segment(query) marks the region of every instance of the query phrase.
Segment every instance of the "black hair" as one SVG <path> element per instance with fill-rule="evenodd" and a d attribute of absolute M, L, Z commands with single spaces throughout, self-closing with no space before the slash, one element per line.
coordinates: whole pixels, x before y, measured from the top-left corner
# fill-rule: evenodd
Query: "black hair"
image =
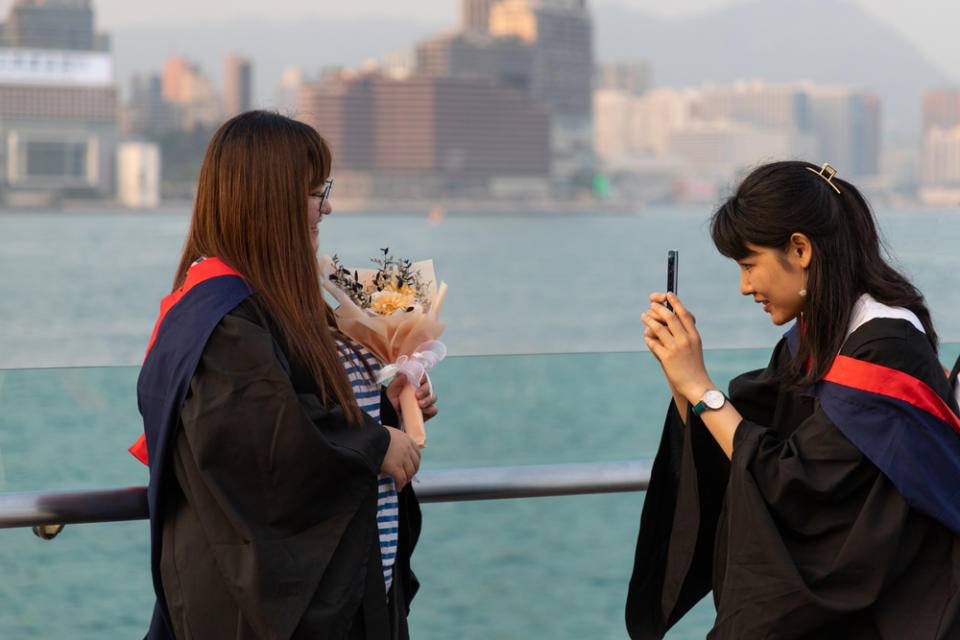
<path fill-rule="evenodd" d="M 787 370 L 782 373 L 784 380 L 796 388 L 803 388 L 821 379 L 830 367 L 844 340 L 851 310 L 857 299 L 865 292 L 885 305 L 907 308 L 918 317 L 932 346 L 936 351 L 938 340 L 922 293 L 884 259 L 875 219 L 865 199 L 851 183 L 833 176 L 830 183 L 818 173 L 821 167 L 802 161 L 781 161 L 757 167 L 745 178 L 736 191 L 716 212 L 711 219 L 711 235 L 718 252 L 737 261 L 750 255 L 746 243 L 786 251 L 792 233 L 803 233 L 812 244 L 812 258 L 809 266 L 804 324 L 798 351 Z"/>

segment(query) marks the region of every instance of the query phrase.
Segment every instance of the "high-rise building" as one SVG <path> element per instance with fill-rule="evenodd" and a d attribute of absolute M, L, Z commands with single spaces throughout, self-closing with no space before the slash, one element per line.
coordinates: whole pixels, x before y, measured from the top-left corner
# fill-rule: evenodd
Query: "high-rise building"
<path fill-rule="evenodd" d="M 550 108 L 554 116 L 564 119 L 590 119 L 593 64 L 592 23 L 583 0 L 500 0 L 490 8 L 490 34 L 497 36 L 514 36 L 534 47 L 532 94 Z"/>
<path fill-rule="evenodd" d="M 375 78 L 357 78 L 353 79 L 334 79 L 324 83 L 302 84 L 299 90 L 297 113 L 299 118 L 313 125 L 331 146 L 338 168 L 357 171 L 371 171 L 377 167 L 375 132 L 377 121 L 373 87 Z M 428 112 L 425 111 L 422 122 L 426 122 Z M 425 137 L 423 143 L 428 144 Z"/>
<path fill-rule="evenodd" d="M 488 31 L 489 25 L 490 8 L 497 0 L 461 0 L 461 25 L 462 31 L 469 32 L 477 32 L 484 33 Z"/>
<path fill-rule="evenodd" d="M 162 91 L 163 87 L 162 77 L 158 74 L 135 74 L 131 79 L 129 101 L 126 108 L 124 132 L 135 134 L 164 133 L 178 129 L 180 125 L 180 118 L 175 104 L 164 99 Z"/>
<path fill-rule="evenodd" d="M 23 190 L 93 192 L 105 195 L 112 187 L 111 165 L 116 139 L 117 95 L 113 87 L 81 86 L 31 86 L 7 84 L 0 81 L 0 133 L 6 147 L 4 181 L 7 187 Z"/>
<path fill-rule="evenodd" d="M 252 64 L 250 60 L 236 54 L 230 54 L 226 59 L 224 73 L 224 106 L 226 118 L 247 111 L 252 107 Z"/>
<path fill-rule="evenodd" d="M 954 89 L 943 89 L 926 93 L 923 97 L 923 131 L 927 132 L 934 128 L 947 129 L 960 125 L 960 90 Z"/>
<path fill-rule="evenodd" d="M 182 56 L 169 56 L 165 62 L 162 73 L 162 95 L 163 99 L 171 102 L 183 102 L 188 75 L 197 73 L 197 67 Z"/>
<path fill-rule="evenodd" d="M 925 135 L 922 162 L 922 183 L 929 185 L 938 185 L 956 187 L 960 187 L 960 125 L 947 129 L 933 128 Z"/>
<path fill-rule="evenodd" d="M 881 131 L 881 109 L 879 99 L 876 95 L 846 87 L 814 87 L 809 90 L 809 114 L 810 132 L 817 138 L 819 158 L 813 162 L 828 162 L 849 177 L 876 176 L 879 170 Z"/>
<path fill-rule="evenodd" d="M 498 0 L 490 9 L 489 32 L 495 36 L 513 36 L 532 46 L 533 54 L 530 93 L 550 110 L 551 122 L 552 170 L 557 186 L 568 185 L 593 173 L 594 165 L 592 130 L 592 79 L 594 68 L 592 33 L 592 22 L 584 0 Z"/>
<path fill-rule="evenodd" d="M 223 107 L 213 88 L 210 78 L 196 65 L 180 56 L 172 56 L 166 60 L 162 74 L 162 95 L 163 99 L 176 105 L 180 116 L 180 128 L 190 132 L 200 126 L 213 127 L 223 120 Z"/>
<path fill-rule="evenodd" d="M 955 204 L 960 198 L 960 89 L 944 89 L 930 92 L 923 96 L 923 136 L 920 179 L 921 185 L 920 196 L 923 201 L 933 204 Z"/>
<path fill-rule="evenodd" d="M 21 48 L 74 50 L 90 51 L 99 49 L 100 42 L 94 31 L 94 16 L 91 0 L 15 0 L 9 14 L 3 30 L 6 46 Z"/>
<path fill-rule="evenodd" d="M 495 37 L 485 33 L 470 32 L 442 35 L 420 43 L 417 48 L 417 71 L 428 76 L 483 79 L 526 91 L 530 91 L 533 69 L 533 47 L 513 36 Z"/>
<path fill-rule="evenodd" d="M 948 128 L 934 126 L 924 134 L 921 168 L 921 183 L 918 194 L 921 201 L 931 205 L 954 207 L 960 200 L 960 125 Z"/>
<path fill-rule="evenodd" d="M 298 113 L 303 120 L 313 125 L 331 144 L 339 171 L 367 172 L 372 179 L 371 195 L 421 196 L 488 188 L 497 178 L 546 180 L 550 171 L 549 118 L 544 108 L 524 92 L 500 86 L 488 81 L 418 76 L 400 81 L 377 76 L 359 76 L 324 85 L 305 85 L 301 92 Z"/>
<path fill-rule="evenodd" d="M 118 103 L 113 77 L 112 58 L 105 48 L 106 39 L 95 35 L 92 5 L 89 0 L 15 0 L 3 28 L 3 46 L 0 50 L 0 149 L 0 190 L 6 202 L 54 200 L 64 195 L 105 197 L 113 193 Z"/>

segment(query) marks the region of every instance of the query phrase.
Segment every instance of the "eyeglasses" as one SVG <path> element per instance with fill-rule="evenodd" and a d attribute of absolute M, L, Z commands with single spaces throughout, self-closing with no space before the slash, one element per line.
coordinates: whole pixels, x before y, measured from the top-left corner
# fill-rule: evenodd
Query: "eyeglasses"
<path fill-rule="evenodd" d="M 334 179 L 330 177 L 324 184 L 321 190 L 307 194 L 311 197 L 315 197 L 319 199 L 318 208 L 322 208 L 324 204 L 329 197 L 334 184 Z"/>

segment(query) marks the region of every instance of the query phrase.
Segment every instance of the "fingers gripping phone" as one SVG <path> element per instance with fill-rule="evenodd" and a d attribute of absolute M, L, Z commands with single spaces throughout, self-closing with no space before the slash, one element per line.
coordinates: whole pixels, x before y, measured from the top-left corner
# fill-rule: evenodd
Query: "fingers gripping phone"
<path fill-rule="evenodd" d="M 677 294 L 678 274 L 678 268 L 679 254 L 678 250 L 669 250 L 667 254 L 667 292 Z M 665 306 L 672 311 L 674 311 L 669 302 L 665 302 Z"/>

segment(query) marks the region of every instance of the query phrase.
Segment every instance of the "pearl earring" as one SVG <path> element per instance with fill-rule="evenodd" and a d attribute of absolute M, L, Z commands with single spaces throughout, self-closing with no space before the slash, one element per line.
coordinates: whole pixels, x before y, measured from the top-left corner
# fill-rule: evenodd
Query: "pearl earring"
<path fill-rule="evenodd" d="M 807 293 L 806 284 L 806 271 L 804 268 L 802 271 L 802 285 L 799 291 L 799 295 L 802 297 L 806 297 Z"/>

